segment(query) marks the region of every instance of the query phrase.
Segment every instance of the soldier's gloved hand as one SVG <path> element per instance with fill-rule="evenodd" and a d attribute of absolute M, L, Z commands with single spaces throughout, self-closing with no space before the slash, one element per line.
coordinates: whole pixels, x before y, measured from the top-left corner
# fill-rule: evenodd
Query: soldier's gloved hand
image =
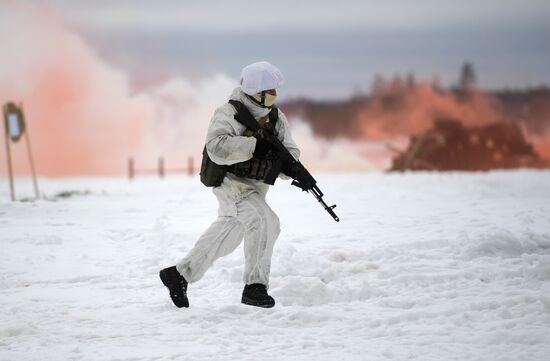
<path fill-rule="evenodd" d="M 307 175 L 308 173 L 304 168 L 302 164 L 298 162 L 291 162 L 284 164 L 282 172 L 290 177 L 294 180 L 293 185 L 296 185 L 304 190 L 308 190 L 315 186 L 315 182 L 313 178 Z"/>
<path fill-rule="evenodd" d="M 265 134 L 263 129 L 258 129 L 258 130 L 254 132 L 253 136 L 257 139 L 259 140 L 260 139 L 265 139 Z"/>
<path fill-rule="evenodd" d="M 282 170 L 283 173 L 293 179 L 296 179 L 299 175 L 301 169 L 300 164 L 299 162 L 291 163 L 288 162 L 283 165 Z"/>
<path fill-rule="evenodd" d="M 256 146 L 254 151 L 253 156 L 266 156 L 271 147 L 269 143 L 265 138 L 265 135 L 262 129 L 260 129 L 254 133 L 254 137 L 257 139 Z"/>

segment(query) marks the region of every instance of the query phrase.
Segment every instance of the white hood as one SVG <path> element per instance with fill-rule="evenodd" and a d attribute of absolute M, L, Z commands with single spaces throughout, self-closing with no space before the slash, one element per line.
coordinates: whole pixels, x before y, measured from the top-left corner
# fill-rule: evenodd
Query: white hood
<path fill-rule="evenodd" d="M 258 62 L 248 65 L 242 69 L 240 81 L 242 91 L 249 95 L 253 95 L 265 90 L 276 89 L 283 85 L 284 81 L 283 75 L 279 69 L 270 63 L 265 61 Z"/>

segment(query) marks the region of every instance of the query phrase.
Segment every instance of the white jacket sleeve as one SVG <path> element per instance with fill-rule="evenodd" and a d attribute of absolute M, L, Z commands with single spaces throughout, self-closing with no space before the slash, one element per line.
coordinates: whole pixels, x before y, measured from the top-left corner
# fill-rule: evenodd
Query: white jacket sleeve
<path fill-rule="evenodd" d="M 207 132 L 206 143 L 206 148 L 209 156 L 212 161 L 220 165 L 229 165 L 245 161 L 251 159 L 256 145 L 256 139 L 252 137 L 241 136 L 245 128 L 234 119 L 235 110 L 229 103 L 217 108 L 212 118 Z"/>

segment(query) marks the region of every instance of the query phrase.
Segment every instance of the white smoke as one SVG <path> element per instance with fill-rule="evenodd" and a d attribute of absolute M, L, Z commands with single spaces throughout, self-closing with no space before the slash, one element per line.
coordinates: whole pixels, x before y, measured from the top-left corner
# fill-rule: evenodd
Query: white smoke
<path fill-rule="evenodd" d="M 291 123 L 292 134 L 301 151 L 301 162 L 308 168 L 324 171 L 369 171 L 374 170 L 387 169 L 389 165 L 389 161 L 388 152 L 383 142 L 371 142 L 361 141 L 355 142 L 340 138 L 333 140 L 322 139 L 314 136 L 311 126 L 306 122 L 298 118 L 292 118 Z"/>

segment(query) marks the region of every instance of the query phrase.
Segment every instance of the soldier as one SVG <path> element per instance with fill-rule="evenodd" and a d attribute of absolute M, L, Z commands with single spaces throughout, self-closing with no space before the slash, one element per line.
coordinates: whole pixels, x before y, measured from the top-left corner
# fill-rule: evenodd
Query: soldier
<path fill-rule="evenodd" d="M 201 170 L 201 180 L 208 186 L 212 186 L 219 203 L 218 217 L 200 237 L 188 254 L 176 265 L 160 271 L 160 278 L 170 292 L 170 296 L 176 307 L 188 307 L 187 285 L 199 280 L 215 260 L 232 252 L 244 240 L 245 267 L 244 272 L 244 288 L 241 302 L 248 305 L 270 308 L 274 306 L 275 300 L 267 293 L 273 247 L 280 232 L 279 219 L 266 202 L 266 194 L 269 187 L 263 180 L 274 161 L 270 147 L 263 137 L 264 131 L 277 136 L 297 161 L 301 153 L 292 138 L 286 117 L 275 105 L 277 90 L 283 83 L 283 76 L 278 68 L 265 61 L 248 65 L 242 70 L 239 87 L 233 90 L 229 101 L 216 109 L 209 125 Z M 234 118 L 241 111 L 248 111 L 261 126 L 261 131 L 251 131 Z M 280 178 L 288 178 L 282 172 Z"/>

